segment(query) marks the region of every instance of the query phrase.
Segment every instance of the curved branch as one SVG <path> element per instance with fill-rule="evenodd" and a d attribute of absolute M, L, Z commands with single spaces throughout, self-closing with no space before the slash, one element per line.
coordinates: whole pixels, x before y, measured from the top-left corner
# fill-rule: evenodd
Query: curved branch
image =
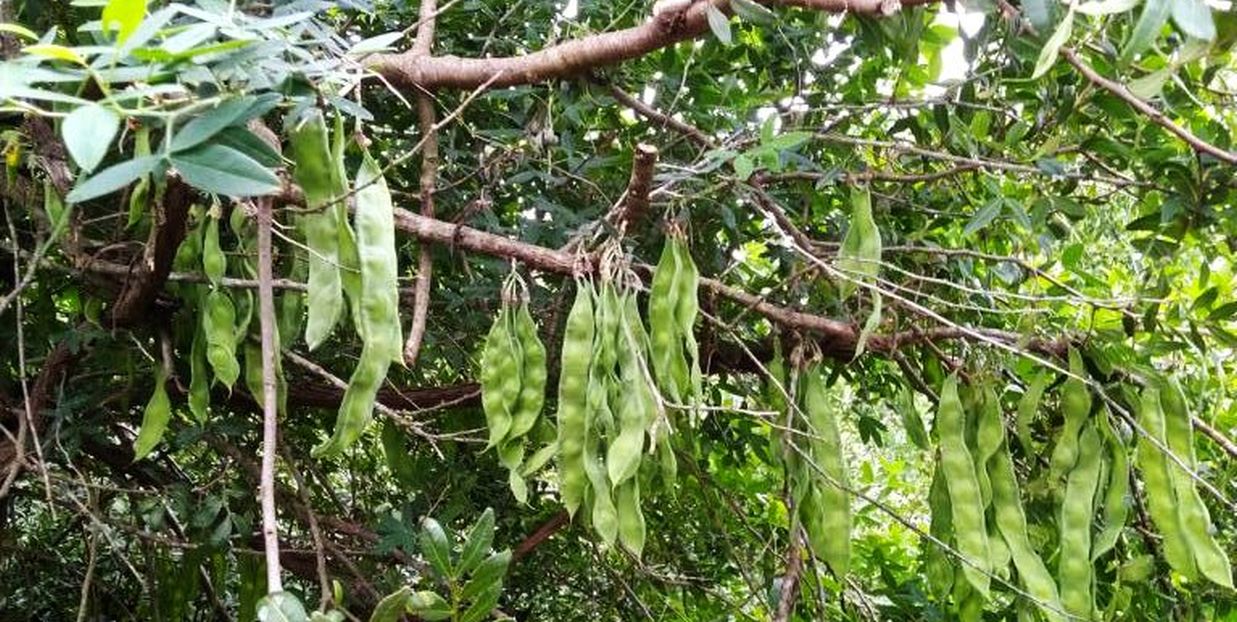
<path fill-rule="evenodd" d="M 1114 95 L 1191 146 L 1195 151 L 1208 154 L 1226 163 L 1237 165 L 1237 153 L 1230 152 L 1204 141 L 1184 127 L 1174 122 L 1160 111 L 1135 95 L 1123 84 L 1111 80 L 1101 75 L 1080 59 L 1074 49 L 1066 47 L 1060 50 L 1060 55 L 1089 81 Z"/>
<path fill-rule="evenodd" d="M 709 6 L 730 14 L 730 0 L 706 0 L 692 3 L 685 9 L 660 13 L 647 22 L 627 29 L 597 34 L 566 42 L 524 55 L 492 58 L 467 58 L 418 54 L 415 49 L 403 53 L 378 55 L 370 58 L 369 67 L 395 86 L 407 90 L 416 89 L 452 88 L 463 89 L 475 88 L 498 76 L 491 86 L 500 87 L 537 83 L 584 74 L 591 69 L 641 57 L 672 44 L 698 37 L 709 30 L 707 14 Z M 798 7 L 829 12 L 846 12 L 874 15 L 890 14 L 902 7 L 933 3 L 937 0 L 769 0 L 766 4 Z"/>

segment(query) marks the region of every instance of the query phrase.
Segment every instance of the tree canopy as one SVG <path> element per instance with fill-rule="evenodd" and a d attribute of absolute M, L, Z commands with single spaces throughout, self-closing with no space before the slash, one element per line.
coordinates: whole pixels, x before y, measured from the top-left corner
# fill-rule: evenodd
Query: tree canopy
<path fill-rule="evenodd" d="M 1231 571 L 1237 463 L 1237 278 L 1237 4 L 1215 0 L 682 0 L 648 2 L 0 0 L 0 199 L 6 220 L 0 234 L 0 619 L 183 620 L 1000 620 L 1229 619 L 1237 615 Z"/>

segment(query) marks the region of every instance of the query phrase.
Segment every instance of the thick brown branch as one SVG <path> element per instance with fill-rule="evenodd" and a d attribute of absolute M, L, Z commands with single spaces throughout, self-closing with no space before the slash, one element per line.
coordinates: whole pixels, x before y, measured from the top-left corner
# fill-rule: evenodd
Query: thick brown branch
<path fill-rule="evenodd" d="M 194 194 L 189 186 L 171 176 L 162 200 L 155 202 L 153 210 L 153 223 L 143 254 L 137 265 L 133 266 L 113 307 L 110 316 L 110 324 L 114 327 L 125 327 L 140 323 L 148 319 L 147 311 L 163 287 L 170 272 L 175 253 L 185 235 L 188 210 Z"/>
<path fill-rule="evenodd" d="M 622 202 L 615 216 L 614 225 L 618 230 L 628 230 L 633 224 L 642 220 L 649 208 L 649 196 L 658 155 L 658 149 L 651 145 L 641 143 L 636 146 L 631 174 Z"/>
<path fill-rule="evenodd" d="M 539 527 L 516 546 L 512 554 L 512 560 L 517 561 L 529 554 L 541 544 L 569 523 L 570 519 L 566 510 L 562 510 L 553 516 Z"/>
<path fill-rule="evenodd" d="M 452 245 L 457 248 L 493 256 L 518 260 L 531 268 L 547 272 L 570 275 L 579 270 L 592 271 L 592 258 L 582 263 L 574 253 L 545 248 L 463 226 L 454 225 L 397 208 L 395 212 L 395 225 L 398 230 L 423 240 Z M 853 324 L 776 305 L 759 296 L 710 278 L 701 278 L 699 287 L 758 313 L 783 327 L 814 332 L 824 355 L 847 361 L 853 357 L 859 332 Z M 870 352 L 888 352 L 903 346 L 933 341 L 972 338 L 965 328 L 944 327 L 937 329 L 871 337 L 868 346 Z M 976 329 L 983 337 L 1008 343 L 1019 343 L 1024 337 L 1018 333 L 989 329 Z M 1032 339 L 1027 346 L 1032 350 L 1056 354 L 1067 346 L 1067 342 Z M 647 275 L 652 270 L 647 266 L 636 266 Z"/>
<path fill-rule="evenodd" d="M 1157 124 L 1163 127 L 1190 145 L 1195 151 L 1208 154 L 1228 164 L 1237 164 L 1237 153 L 1230 152 L 1204 141 L 1184 127 L 1174 122 L 1160 111 L 1135 95 L 1125 85 L 1104 77 L 1080 59 L 1074 49 L 1065 46 L 1060 52 L 1062 57 L 1079 71 L 1087 80 L 1111 93 Z"/>
<path fill-rule="evenodd" d="M 686 10 L 662 12 L 643 24 L 622 30 L 591 35 L 520 56 L 488 58 L 466 58 L 417 54 L 415 50 L 398 54 L 379 55 L 371 58 L 370 67 L 394 85 L 407 90 L 445 88 L 468 89 L 477 87 L 498 76 L 491 86 L 498 87 L 537 83 L 584 74 L 591 69 L 641 57 L 678 42 L 695 38 L 708 32 L 707 9 L 712 5 L 725 13 L 730 14 L 730 0 L 707 0 L 692 3 Z M 931 3 L 936 0 L 781 0 L 767 4 L 793 6 L 823 11 L 860 13 L 878 15 L 899 7 Z"/>

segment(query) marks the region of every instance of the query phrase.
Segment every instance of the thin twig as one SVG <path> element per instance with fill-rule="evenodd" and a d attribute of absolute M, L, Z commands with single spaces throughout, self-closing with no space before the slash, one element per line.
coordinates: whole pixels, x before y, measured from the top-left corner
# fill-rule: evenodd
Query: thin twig
<path fill-rule="evenodd" d="M 282 587 L 275 494 L 275 461 L 276 457 L 278 405 L 276 373 L 276 359 L 278 351 L 275 341 L 275 320 L 271 239 L 272 204 L 270 199 L 262 199 L 257 202 L 259 301 L 259 314 L 262 358 L 263 394 L 262 399 L 263 425 L 262 461 L 259 488 L 262 511 L 262 530 L 264 541 L 268 594 L 282 592 Z"/>
<path fill-rule="evenodd" d="M 284 458 L 296 484 L 296 491 L 305 510 L 305 516 L 313 542 L 320 590 L 319 608 L 325 611 L 332 603 L 333 597 L 330 579 L 328 572 L 324 547 L 324 541 L 317 517 L 313 509 L 308 488 L 304 479 L 288 452 L 284 450 Z"/>
<path fill-rule="evenodd" d="M 432 219 L 435 213 L 435 192 L 438 172 L 439 152 L 433 93 L 417 92 L 416 99 L 418 121 L 422 134 L 422 159 L 419 183 L 420 190 L 421 214 Z M 429 302 L 432 286 L 433 261 L 429 245 L 421 243 L 419 251 L 413 302 L 412 320 L 403 353 L 405 364 L 410 368 L 416 364 L 426 329 Z M 435 14 L 436 0 L 421 0 L 420 11 L 420 22 L 412 50 L 414 54 L 427 55 L 431 52 L 435 28 Z"/>

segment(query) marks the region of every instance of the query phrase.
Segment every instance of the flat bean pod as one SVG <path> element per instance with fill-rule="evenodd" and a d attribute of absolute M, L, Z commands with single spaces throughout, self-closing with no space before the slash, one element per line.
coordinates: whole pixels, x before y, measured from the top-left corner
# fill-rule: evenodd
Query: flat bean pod
<path fill-rule="evenodd" d="M 1136 461 L 1144 483 L 1148 513 L 1162 537 L 1163 557 L 1174 570 L 1191 579 L 1198 576 L 1198 568 L 1178 510 L 1179 503 L 1167 460 L 1162 450 L 1149 439 L 1154 439 L 1164 446 L 1165 428 L 1164 415 L 1161 409 L 1159 390 L 1149 386 L 1141 394 L 1138 405 L 1139 423 L 1149 438 L 1139 438 L 1136 450 Z"/>
<path fill-rule="evenodd" d="M 1049 383 L 1050 376 L 1047 372 L 1041 371 L 1034 378 L 1028 386 L 1018 405 L 1016 421 L 1016 427 L 1019 440 L 1025 452 L 1030 453 L 1034 452 L 1032 444 L 1031 424 L 1039 410 L 1043 394 Z"/>
<path fill-rule="evenodd" d="M 520 345 L 523 357 L 521 387 L 516 408 L 513 412 L 513 421 L 508 436 L 512 438 L 522 437 L 532 429 L 539 419 L 544 403 L 547 376 L 546 363 L 546 350 L 538 335 L 536 325 L 529 311 L 527 303 L 522 303 L 516 311 L 513 318 L 513 328 L 514 336 Z"/>
<path fill-rule="evenodd" d="M 236 358 L 236 344 L 234 336 L 235 308 L 230 296 L 222 290 L 214 290 L 207 294 L 203 301 L 202 326 L 207 346 L 206 357 L 215 373 L 215 377 L 230 390 L 240 374 L 240 368 Z"/>
<path fill-rule="evenodd" d="M 515 353 L 510 346 L 509 325 L 507 318 L 511 310 L 505 306 L 499 312 L 486 338 L 481 365 L 480 378 L 482 404 L 489 430 L 489 440 L 486 449 L 496 447 L 506 436 L 512 422 L 511 408 L 518 395 L 518 386 L 515 396 L 509 392 L 510 379 L 514 376 L 518 380 L 518 370 L 516 366 Z"/>
<path fill-rule="evenodd" d="M 349 380 L 335 424 L 335 429 L 330 439 L 312 449 L 311 454 L 315 457 L 324 457 L 337 455 L 357 441 L 372 419 L 372 415 L 378 392 L 385 378 L 391 361 L 389 353 L 364 346 L 358 364 Z"/>
<path fill-rule="evenodd" d="M 569 515 L 573 516 L 583 501 L 589 483 L 584 462 L 584 446 L 586 441 L 585 420 L 589 406 L 588 398 L 590 363 L 592 357 L 594 333 L 592 287 L 587 281 L 578 280 L 576 297 L 567 318 L 561 350 L 557 421 L 559 456 L 560 493 Z"/>
<path fill-rule="evenodd" d="M 207 422 L 210 399 L 209 390 L 210 382 L 207 355 L 207 345 L 201 321 L 194 326 L 194 331 L 190 354 L 190 384 L 188 398 L 188 404 L 191 412 L 198 423 L 203 424 Z"/>
<path fill-rule="evenodd" d="M 355 212 L 356 226 L 355 240 L 361 276 L 360 313 L 361 334 L 367 346 L 387 353 L 393 362 L 402 364 L 402 337 L 399 317 L 398 268 L 394 231 L 393 202 L 385 180 L 377 163 L 367 153 L 357 174 L 358 187 Z M 345 213 L 341 203 L 339 207 L 341 218 Z"/>
<path fill-rule="evenodd" d="M 941 462 L 938 456 L 928 497 L 930 516 L 929 534 L 948 547 L 953 539 L 953 525 L 949 494 L 941 466 Z M 924 559 L 925 577 L 930 591 L 939 599 L 945 598 L 953 588 L 955 571 L 944 549 L 939 544 L 924 542 Z"/>
<path fill-rule="evenodd" d="M 646 539 L 646 524 L 641 508 L 639 478 L 631 478 L 615 489 L 615 499 L 618 528 L 618 542 L 636 557 L 640 558 Z"/>
<path fill-rule="evenodd" d="M 1086 425 L 1080 435 L 1078 459 L 1068 476 L 1059 519 L 1060 549 L 1057 574 L 1061 601 L 1066 612 L 1079 618 L 1090 619 L 1095 608 L 1092 586 L 1094 579 L 1091 558 L 1092 545 L 1091 525 L 1094 514 L 1094 500 L 1099 481 L 1103 444 L 1093 425 Z"/>
<path fill-rule="evenodd" d="M 1079 454 L 1079 434 L 1091 410 L 1092 398 L 1084 382 L 1077 377 L 1086 377 L 1086 369 L 1078 352 L 1071 349 L 1069 355 L 1071 376 L 1063 383 L 1060 395 L 1061 399 L 1061 409 L 1064 419 L 1064 425 L 1050 459 L 1049 476 L 1051 482 L 1055 483 L 1073 468 Z"/>
<path fill-rule="evenodd" d="M 848 573 L 851 551 L 851 513 L 848 478 L 840 434 L 833 407 L 829 404 L 820 366 L 805 371 L 802 379 L 804 408 L 811 426 L 812 440 L 812 457 L 826 477 L 817 479 L 815 507 L 804 506 L 808 511 L 821 512 L 821 532 L 811 539 L 813 547 L 840 579 Z"/>
<path fill-rule="evenodd" d="M 990 555 L 980 490 L 973 459 L 965 439 L 965 415 L 958 393 L 956 377 L 951 375 L 945 380 L 941 393 L 936 425 L 940 444 L 940 463 L 949 492 L 955 536 L 958 550 L 968 559 L 962 566 L 962 573 L 974 589 L 987 599 L 990 580 L 988 576 Z"/>
<path fill-rule="evenodd" d="M 155 375 L 155 382 L 153 392 L 144 410 L 143 420 L 133 446 L 134 460 L 140 460 L 149 454 L 163 437 L 171 417 L 171 405 L 166 389 L 166 375 L 162 368 L 157 368 Z"/>
<path fill-rule="evenodd" d="M 1181 525 L 1199 572 L 1213 582 L 1231 589 L 1233 585 L 1231 566 L 1227 553 L 1216 541 L 1213 535 L 1215 529 L 1208 510 L 1201 497 L 1193 479 L 1174 461 L 1169 466 L 1171 479 L 1176 495 Z M 1167 447 L 1191 469 L 1195 469 L 1196 461 L 1194 449 L 1192 424 L 1183 393 L 1175 381 L 1168 379 L 1160 395 L 1165 425 L 1165 436 Z"/>
<path fill-rule="evenodd" d="M 1109 419 L 1110 415 L 1106 409 L 1097 419 L 1097 425 L 1108 449 L 1110 460 L 1108 484 L 1104 494 L 1102 512 L 1104 527 L 1096 537 L 1092 547 L 1091 560 L 1095 561 L 1113 548 L 1118 540 L 1127 521 L 1131 502 L 1129 491 L 1130 466 L 1127 451 L 1119 436 L 1113 430 Z"/>
<path fill-rule="evenodd" d="M 1007 547 L 1024 589 L 1037 600 L 1037 605 L 1049 620 L 1056 622 L 1064 620 L 1056 583 L 1041 558 L 1032 545 L 1028 537 L 1026 518 L 1012 460 L 1007 448 L 1003 445 L 989 461 L 988 466 L 993 496 L 993 514 L 998 529 Z"/>

